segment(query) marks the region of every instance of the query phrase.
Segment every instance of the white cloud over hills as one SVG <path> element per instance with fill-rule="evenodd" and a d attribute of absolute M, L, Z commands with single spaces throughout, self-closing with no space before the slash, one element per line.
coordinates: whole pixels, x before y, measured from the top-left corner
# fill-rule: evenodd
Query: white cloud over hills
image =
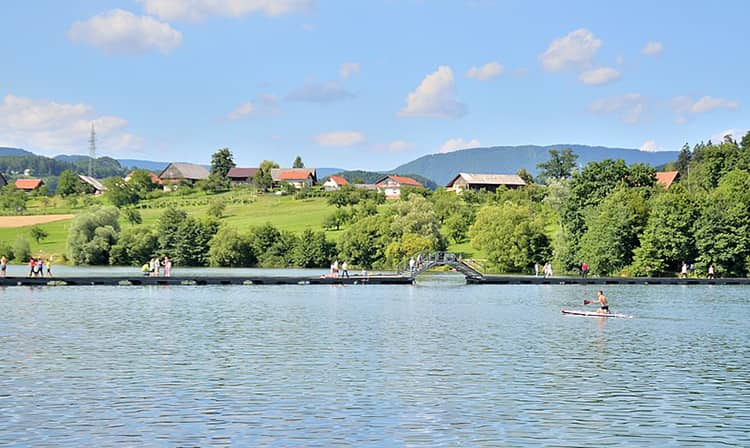
<path fill-rule="evenodd" d="M 139 0 L 143 5 L 147 13 L 157 16 L 165 20 L 188 21 L 199 21 L 214 16 L 238 18 L 253 13 L 257 13 L 272 17 L 288 14 L 308 11 L 314 8 L 315 0 Z"/>
<path fill-rule="evenodd" d="M 449 66 L 440 66 L 436 71 L 426 76 L 413 93 L 409 93 L 406 100 L 406 106 L 399 112 L 399 116 L 406 117 L 458 118 L 468 113 L 466 105 L 458 101 L 453 72 Z"/>
<path fill-rule="evenodd" d="M 455 151 L 463 149 L 480 147 L 481 145 L 480 141 L 476 139 L 465 140 L 462 138 L 453 138 L 446 141 L 438 148 L 437 153 L 446 153 Z"/>
<path fill-rule="evenodd" d="M 180 45 L 182 41 L 182 34 L 167 23 L 159 21 L 152 17 L 146 16 L 138 16 L 130 12 L 119 9 L 115 9 L 95 16 L 87 20 L 74 23 L 68 31 L 68 36 L 71 41 L 86 44 L 100 49 L 109 54 L 127 54 L 134 55 L 157 51 L 167 54 Z"/>
<path fill-rule="evenodd" d="M 98 140 L 98 147 L 105 154 L 110 153 L 136 151 L 142 147 L 143 139 L 125 131 L 128 121 L 117 116 L 97 115 L 91 105 L 61 103 L 45 100 L 40 100 L 12 95 L 6 95 L 0 105 L 0 145 L 22 147 L 51 155 L 61 152 L 86 153 L 88 149 L 88 141 L 91 123 L 95 123 Z"/>

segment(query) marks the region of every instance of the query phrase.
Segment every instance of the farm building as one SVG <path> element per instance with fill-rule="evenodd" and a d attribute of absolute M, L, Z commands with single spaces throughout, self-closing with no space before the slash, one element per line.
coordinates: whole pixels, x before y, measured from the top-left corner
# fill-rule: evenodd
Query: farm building
<path fill-rule="evenodd" d="M 300 168 L 293 168 L 289 169 L 273 168 L 271 171 L 271 176 L 273 180 L 274 186 L 279 186 L 285 183 L 292 184 L 295 188 L 300 189 L 312 186 L 317 183 L 316 169 Z"/>
<path fill-rule="evenodd" d="M 158 176 L 162 181 L 167 190 L 167 184 L 174 185 L 183 182 L 194 184 L 199 181 L 208 179 L 209 175 L 209 171 L 204 166 L 190 163 L 178 163 L 172 162 Z"/>
<path fill-rule="evenodd" d="M 258 168 L 248 168 L 234 167 L 229 170 L 227 176 L 232 184 L 251 184 L 255 175 L 257 174 Z"/>
<path fill-rule="evenodd" d="M 488 174 L 458 173 L 446 186 L 446 190 L 455 192 L 459 194 L 464 190 L 476 190 L 474 191 L 485 190 L 490 192 L 494 192 L 500 187 L 505 187 L 511 189 L 521 187 L 526 185 L 525 181 L 519 176 L 515 174 Z"/>
<path fill-rule="evenodd" d="M 398 199 L 401 195 L 401 187 L 420 187 L 424 186 L 419 182 L 409 177 L 394 175 L 386 175 L 378 180 L 375 184 L 377 188 L 377 190 L 385 195 L 386 199 Z"/>
<path fill-rule="evenodd" d="M 79 179 L 84 183 L 90 186 L 93 190 L 93 194 L 98 195 L 103 194 L 107 189 L 99 180 L 89 176 L 82 175 L 78 175 Z"/>
<path fill-rule="evenodd" d="M 324 189 L 326 191 L 332 191 L 340 189 L 343 186 L 350 183 L 344 178 L 340 176 L 332 175 L 323 183 Z"/>
<path fill-rule="evenodd" d="M 656 183 L 662 185 L 665 189 L 669 189 L 670 186 L 679 179 L 679 171 L 668 171 L 666 172 L 656 172 Z"/>
<path fill-rule="evenodd" d="M 41 179 L 17 179 L 15 182 L 16 189 L 22 190 L 26 192 L 31 192 L 36 190 L 40 188 L 45 182 Z"/>

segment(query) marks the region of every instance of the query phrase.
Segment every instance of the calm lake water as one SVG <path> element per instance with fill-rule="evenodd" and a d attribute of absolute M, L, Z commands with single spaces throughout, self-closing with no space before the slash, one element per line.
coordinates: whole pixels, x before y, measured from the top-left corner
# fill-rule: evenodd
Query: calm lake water
<path fill-rule="evenodd" d="M 750 446 L 750 288 L 723 286 L 613 286 L 604 288 L 614 311 L 637 315 L 634 319 L 609 319 L 563 316 L 560 308 L 582 308 L 581 300 L 595 296 L 593 286 L 463 286 L 461 276 L 427 276 L 415 286 L 343 286 L 109 287 L 9 288 L 0 290 L 0 446 L 444 446 Z"/>

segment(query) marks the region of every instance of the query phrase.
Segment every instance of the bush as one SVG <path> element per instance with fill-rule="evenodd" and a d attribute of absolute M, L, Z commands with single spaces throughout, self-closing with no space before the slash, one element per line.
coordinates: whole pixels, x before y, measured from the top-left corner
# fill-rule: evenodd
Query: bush
<path fill-rule="evenodd" d="M 211 266 L 228 267 L 249 267 L 255 265 L 257 259 L 252 246 L 251 239 L 249 235 L 240 234 L 237 230 L 229 227 L 223 227 L 214 235 L 209 244 L 209 261 Z"/>
<path fill-rule="evenodd" d="M 8 261 L 12 260 L 15 258 L 13 248 L 10 244 L 4 241 L 0 241 L 0 256 L 5 256 Z"/>
<path fill-rule="evenodd" d="M 157 236 L 151 229 L 145 228 L 131 227 L 122 232 L 116 244 L 111 247 L 109 258 L 110 265 L 122 265 L 139 266 L 147 260 L 159 255 L 158 252 L 159 245 Z"/>
<path fill-rule="evenodd" d="M 109 264 L 110 249 L 117 241 L 120 228 L 118 221 L 119 214 L 117 209 L 113 207 L 94 207 L 91 211 L 77 216 L 70 227 L 67 243 L 68 258 L 75 264 L 94 265 Z"/>
<path fill-rule="evenodd" d="M 32 256 L 29 242 L 25 237 L 19 235 L 14 242 L 12 248 L 13 258 L 20 262 L 24 262 L 29 260 Z"/>

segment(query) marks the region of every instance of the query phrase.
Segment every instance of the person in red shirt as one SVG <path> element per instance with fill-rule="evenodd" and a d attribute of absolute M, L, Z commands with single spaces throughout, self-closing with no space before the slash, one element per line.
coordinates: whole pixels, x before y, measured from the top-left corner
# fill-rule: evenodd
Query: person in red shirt
<path fill-rule="evenodd" d="M 585 262 L 584 262 L 581 267 L 581 273 L 582 277 L 586 278 L 589 270 L 589 265 Z"/>
<path fill-rule="evenodd" d="M 30 269 L 29 273 L 29 277 L 33 277 L 35 269 L 36 263 L 36 261 L 32 256 L 29 261 L 29 265 Z"/>

